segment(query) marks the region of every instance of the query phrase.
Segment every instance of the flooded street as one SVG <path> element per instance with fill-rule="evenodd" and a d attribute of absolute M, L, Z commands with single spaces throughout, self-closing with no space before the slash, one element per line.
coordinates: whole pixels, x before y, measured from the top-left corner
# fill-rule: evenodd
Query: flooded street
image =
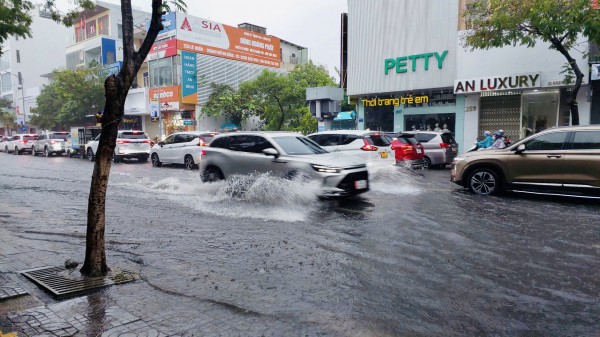
<path fill-rule="evenodd" d="M 107 199 L 106 230 L 108 264 L 136 268 L 142 279 L 133 284 L 112 287 L 100 293 L 135 316 L 148 311 L 161 312 L 165 320 L 157 322 L 177 335 L 202 336 L 197 330 L 200 323 L 231 327 L 216 335 L 239 336 L 494 336 L 598 336 L 600 332 L 600 210 L 598 202 L 521 196 L 485 197 L 472 195 L 449 181 L 449 169 L 413 172 L 398 168 L 381 168 L 370 171 L 371 190 L 356 198 L 345 200 L 318 200 L 318 186 L 298 181 L 281 180 L 265 175 L 208 184 L 201 183 L 198 170 L 186 171 L 179 167 L 155 167 L 134 160 L 112 166 Z M 68 258 L 84 261 L 87 202 L 93 163 L 81 159 L 0 155 L 0 232 L 43 245 L 39 261 L 25 261 L 26 266 L 61 265 Z M 160 293 L 142 306 L 121 299 L 131 291 L 141 294 Z"/>

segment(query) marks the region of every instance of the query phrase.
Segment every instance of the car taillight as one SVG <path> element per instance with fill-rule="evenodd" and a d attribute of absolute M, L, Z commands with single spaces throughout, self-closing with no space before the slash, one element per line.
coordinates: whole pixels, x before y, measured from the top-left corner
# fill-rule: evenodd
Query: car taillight
<path fill-rule="evenodd" d="M 200 146 L 206 146 L 209 144 L 200 139 L 197 145 Z"/>
<path fill-rule="evenodd" d="M 144 144 L 145 143 L 151 144 L 152 142 L 149 140 L 143 140 Z"/>
<path fill-rule="evenodd" d="M 404 145 L 399 148 L 403 149 L 401 150 L 406 153 L 406 152 L 410 152 L 414 151 L 413 146 L 411 145 Z"/>
<path fill-rule="evenodd" d="M 130 143 L 130 142 L 131 141 L 127 140 L 118 139 L 117 142 L 117 144 L 121 144 Z"/>
<path fill-rule="evenodd" d="M 25 140 L 21 140 L 20 143 L 26 144 L 27 142 L 26 138 Z"/>
<path fill-rule="evenodd" d="M 55 140 L 51 140 L 50 142 L 51 146 L 52 144 L 56 144 L 58 142 Z"/>
<path fill-rule="evenodd" d="M 201 155 L 203 156 L 207 155 L 206 154 L 205 150 L 201 150 Z"/>
<path fill-rule="evenodd" d="M 369 144 L 367 141 L 363 139 L 364 143 L 364 146 L 361 147 L 361 150 L 366 151 L 377 151 L 379 147 Z"/>
<path fill-rule="evenodd" d="M 443 148 L 450 148 L 451 146 L 451 144 L 450 143 L 446 143 L 442 142 L 441 144 L 440 142 L 440 147 Z"/>

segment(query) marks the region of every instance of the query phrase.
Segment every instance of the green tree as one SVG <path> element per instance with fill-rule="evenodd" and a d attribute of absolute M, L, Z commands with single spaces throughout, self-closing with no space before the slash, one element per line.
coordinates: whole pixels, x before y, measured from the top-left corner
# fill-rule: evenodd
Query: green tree
<path fill-rule="evenodd" d="M 84 276 L 102 276 L 107 274 L 109 269 L 106 262 L 105 241 L 105 232 L 106 220 L 105 216 L 106 194 L 114 150 L 116 146 L 118 127 L 124 114 L 124 105 L 129 90 L 137 74 L 160 30 L 164 28 L 162 22 L 162 13 L 172 11 L 167 4 L 171 4 L 178 10 L 184 12 L 186 6 L 183 0 L 150 0 L 152 9 L 149 29 L 142 43 L 136 48 L 134 44 L 134 34 L 132 4 L 131 0 L 121 0 L 122 41 L 123 65 L 118 74 L 108 76 L 104 82 L 104 108 L 101 120 L 102 128 L 92 177 L 88 202 L 85 261 L 79 272 Z M 45 0 L 45 8 L 51 12 L 54 20 L 59 21 L 66 25 L 71 25 L 81 14 L 81 9 L 70 11 L 63 15 L 56 7 L 55 0 Z M 73 0 L 74 3 L 87 9 L 94 8 L 94 3 L 89 0 Z"/>
<path fill-rule="evenodd" d="M 37 106 L 31 119 L 31 123 L 43 129 L 54 129 L 63 126 L 73 126 L 85 124 L 86 119 L 86 115 L 94 114 L 99 110 L 104 98 L 104 93 L 103 80 L 99 75 L 100 68 L 88 68 L 75 70 L 68 69 L 64 70 L 55 70 L 52 74 L 51 79 L 51 83 L 43 87 L 37 99 Z"/>
<path fill-rule="evenodd" d="M 226 118 L 230 122 L 241 126 L 247 116 L 249 99 L 244 96 L 240 90 L 237 90 L 228 85 L 224 84 L 211 83 L 211 87 L 212 91 L 205 106 L 201 109 L 203 115 L 216 117 L 221 116 Z"/>
<path fill-rule="evenodd" d="M 15 115 L 7 109 L 12 109 L 12 103 L 10 100 L 3 98 L 0 97 L 0 125 L 1 125 L 5 126 L 8 130 L 10 134 L 10 129 L 14 130 L 17 126 L 15 122 Z"/>
<path fill-rule="evenodd" d="M 255 80 L 243 83 L 239 88 L 250 97 L 252 103 L 249 110 L 263 121 L 267 130 L 298 130 L 307 127 L 302 121 L 308 110 L 306 106 L 306 88 L 324 86 L 334 86 L 334 80 L 323 66 L 317 66 L 311 62 L 307 64 L 299 66 L 287 74 L 281 74 L 266 70 Z"/>
<path fill-rule="evenodd" d="M 575 49 L 578 36 L 583 36 L 594 42 L 600 41 L 600 11 L 592 8 L 589 0 L 478 0 L 471 4 L 465 12 L 464 16 L 468 29 L 462 38 L 465 46 L 474 49 L 487 49 L 512 45 L 523 45 L 531 48 L 540 42 L 548 43 L 550 48 L 556 50 L 564 56 L 575 77 L 575 81 L 571 88 L 568 104 L 570 108 L 572 125 L 579 125 L 579 112 L 576 97 L 581 86 L 584 75 L 571 53 Z"/>

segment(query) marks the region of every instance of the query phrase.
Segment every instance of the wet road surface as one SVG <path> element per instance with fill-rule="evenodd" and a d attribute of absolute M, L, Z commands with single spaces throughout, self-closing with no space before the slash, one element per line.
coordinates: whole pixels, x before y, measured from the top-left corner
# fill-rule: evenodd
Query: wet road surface
<path fill-rule="evenodd" d="M 448 169 L 413 173 L 396 167 L 371 171 L 371 191 L 351 200 L 318 200 L 317 186 L 265 176 L 202 185 L 197 170 L 186 171 L 179 167 L 152 168 L 149 163 L 128 162 L 113 165 L 108 191 L 106 236 L 109 265 L 135 266 L 142 279 L 134 284 L 114 287 L 89 297 L 105 306 L 116 304 L 136 316 L 161 313 L 163 326 L 178 335 L 202 336 L 191 322 L 232 327 L 214 335 L 335 336 L 600 336 L 600 205 L 593 201 L 518 196 L 494 197 L 473 196 L 450 182 Z M 60 265 L 68 258 L 84 260 L 87 201 L 93 164 L 82 159 L 0 155 L 0 227 L 19 238 L 45 246 L 38 261 L 22 261 L 30 267 L 51 264 Z M 159 293 L 155 301 L 131 300 L 131 292 L 148 293 Z M 38 294 L 45 302 L 53 300 Z"/>

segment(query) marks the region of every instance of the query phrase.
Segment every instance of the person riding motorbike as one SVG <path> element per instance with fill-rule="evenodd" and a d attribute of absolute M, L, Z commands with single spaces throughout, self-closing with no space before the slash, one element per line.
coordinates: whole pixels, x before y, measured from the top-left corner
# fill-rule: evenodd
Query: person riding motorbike
<path fill-rule="evenodd" d="M 481 141 L 477 142 L 476 143 L 478 149 L 484 149 L 490 147 L 493 143 L 494 141 L 492 137 L 492 133 L 490 131 L 486 130 L 484 133 L 485 138 Z"/>
<path fill-rule="evenodd" d="M 494 140 L 494 142 L 490 147 L 489 149 L 501 149 L 505 147 L 506 147 L 504 136 L 504 132 L 503 130 L 499 130 L 495 132 L 494 133 L 492 136 Z"/>

